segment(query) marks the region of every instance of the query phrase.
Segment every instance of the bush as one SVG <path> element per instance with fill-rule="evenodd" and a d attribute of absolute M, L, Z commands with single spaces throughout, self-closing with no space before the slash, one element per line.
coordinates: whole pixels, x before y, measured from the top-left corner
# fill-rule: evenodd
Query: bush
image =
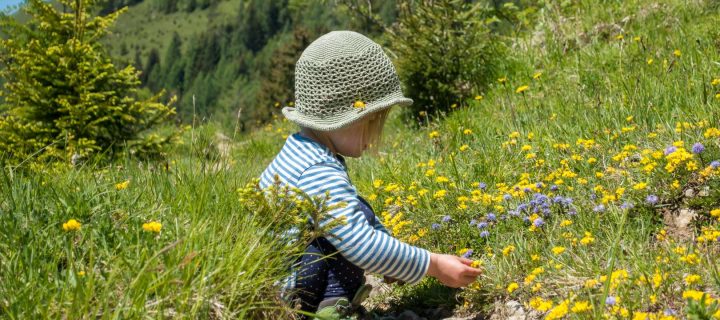
<path fill-rule="evenodd" d="M 438 1 L 422 1 L 416 4 L 400 1 L 398 11 L 398 23 L 389 31 L 390 47 L 397 56 L 396 64 L 402 81 L 406 88 L 405 94 L 416 101 L 410 109 L 416 117 L 419 111 L 426 111 L 432 114 L 451 109 L 453 105 L 462 106 L 465 100 L 481 93 L 496 75 L 496 71 L 504 59 L 506 50 L 504 44 L 498 35 L 492 32 L 490 25 L 496 20 L 491 18 L 494 11 L 483 2 L 475 3 L 458 0 L 442 0 Z"/>
<path fill-rule="evenodd" d="M 33 156 L 39 161 L 72 161 L 101 154 L 113 157 L 127 147 L 131 153 L 143 157 L 160 157 L 163 148 L 176 136 L 175 130 L 161 135 L 152 130 L 171 119 L 175 112 L 170 103 L 159 102 L 162 92 L 143 100 L 138 97 L 138 72 L 132 65 L 118 70 L 99 41 L 123 9 L 102 18 L 93 16 L 95 0 L 74 1 L 66 0 L 60 1 L 69 13 L 58 12 L 52 4 L 39 0 L 30 0 L 23 9 L 30 19 L 24 24 L 7 15 L 0 16 L 0 26 L 9 38 L 0 40 L 0 75 L 5 81 L 3 88 L 4 104 L 0 106 L 0 151 L 8 157 L 11 165 Z"/>

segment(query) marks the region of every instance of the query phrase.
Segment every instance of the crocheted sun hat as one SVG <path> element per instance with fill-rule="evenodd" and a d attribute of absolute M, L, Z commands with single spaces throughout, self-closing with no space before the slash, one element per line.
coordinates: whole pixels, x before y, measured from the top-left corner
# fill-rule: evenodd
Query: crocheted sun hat
<path fill-rule="evenodd" d="M 282 111 L 285 117 L 298 125 L 322 131 L 331 131 L 348 125 L 370 113 L 396 105 L 407 106 L 413 103 L 412 99 L 404 97 L 396 71 L 391 61 L 379 45 L 361 34 L 350 31 L 333 31 L 322 36 L 313 42 L 304 50 L 295 67 L 295 107 L 284 107 Z"/>

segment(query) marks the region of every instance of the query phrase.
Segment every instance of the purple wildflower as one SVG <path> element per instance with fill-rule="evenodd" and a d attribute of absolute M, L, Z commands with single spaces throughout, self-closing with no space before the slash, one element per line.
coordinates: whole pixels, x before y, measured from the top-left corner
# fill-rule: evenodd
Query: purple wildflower
<path fill-rule="evenodd" d="M 488 213 L 486 217 L 487 220 L 492 222 L 496 220 L 496 215 L 493 213 Z"/>
<path fill-rule="evenodd" d="M 432 230 L 436 230 L 440 228 L 441 227 L 440 224 L 436 223 L 433 223 L 431 226 Z"/>
<path fill-rule="evenodd" d="M 473 226 L 477 224 L 477 220 L 475 219 L 473 219 L 470 221 L 470 225 Z"/>
<path fill-rule="evenodd" d="M 621 209 L 626 210 L 632 209 L 634 206 L 635 205 L 631 202 L 624 202 L 620 207 Z"/>
<path fill-rule="evenodd" d="M 507 201 L 511 200 L 512 198 L 513 197 L 509 194 L 505 194 L 503 197 L 504 200 Z"/>
<path fill-rule="evenodd" d="M 485 230 L 481 232 L 480 233 L 480 237 L 485 238 L 489 236 L 489 231 Z"/>
<path fill-rule="evenodd" d="M 478 188 L 484 191 L 487 187 L 487 184 L 483 182 L 480 182 Z"/>
<path fill-rule="evenodd" d="M 595 207 L 594 207 L 593 211 L 596 212 L 604 212 L 605 210 L 605 206 L 602 204 L 600 204 Z"/>
<path fill-rule="evenodd" d="M 605 304 L 610 306 L 614 306 L 616 303 L 616 298 L 613 296 L 608 296 L 605 301 Z"/>
<path fill-rule="evenodd" d="M 520 211 L 518 212 L 523 211 L 524 211 L 528 208 L 528 204 L 527 203 L 523 203 L 519 205 L 518 204 L 517 211 Z"/>
<path fill-rule="evenodd" d="M 658 196 L 654 195 L 648 195 L 646 199 L 646 202 L 651 205 L 652 205 L 656 204 L 659 200 Z"/>
<path fill-rule="evenodd" d="M 710 163 L 710 165 L 712 168 L 713 169 L 718 169 L 716 168 L 720 167 L 720 161 L 716 160 Z"/>
<path fill-rule="evenodd" d="M 674 146 L 670 146 L 665 149 L 664 153 L 666 156 L 676 151 L 677 149 L 678 148 Z"/>
<path fill-rule="evenodd" d="M 533 221 L 533 225 L 538 228 L 543 226 L 544 224 L 544 220 L 541 218 L 537 218 Z"/>
<path fill-rule="evenodd" d="M 480 222 L 476 224 L 479 229 L 483 229 L 487 227 L 488 225 L 488 223 L 486 222 Z"/>
<path fill-rule="evenodd" d="M 676 310 L 675 312 L 672 308 L 668 308 L 664 310 L 664 315 L 669 316 L 673 316 L 677 315 Z"/>
<path fill-rule="evenodd" d="M 702 153 L 705 149 L 704 145 L 702 143 L 698 142 L 694 144 L 693 143 L 692 149 L 691 149 L 693 153 L 698 154 Z"/>
<path fill-rule="evenodd" d="M 445 215 L 442 219 L 442 222 L 446 223 L 451 221 L 451 217 L 449 215 Z"/>
<path fill-rule="evenodd" d="M 560 188 L 558 186 L 553 184 L 550 188 L 551 191 L 556 191 Z"/>
<path fill-rule="evenodd" d="M 539 189 L 543 187 L 543 184 L 541 182 L 538 182 L 538 184 L 537 182 L 535 186 L 537 186 L 535 187 Z"/>
<path fill-rule="evenodd" d="M 462 257 L 467 259 L 468 258 L 472 255 L 473 251 L 472 249 L 468 249 L 462 256 Z"/>
<path fill-rule="evenodd" d="M 530 193 L 532 190 L 530 188 L 526 187 L 522 190 L 526 193 Z"/>

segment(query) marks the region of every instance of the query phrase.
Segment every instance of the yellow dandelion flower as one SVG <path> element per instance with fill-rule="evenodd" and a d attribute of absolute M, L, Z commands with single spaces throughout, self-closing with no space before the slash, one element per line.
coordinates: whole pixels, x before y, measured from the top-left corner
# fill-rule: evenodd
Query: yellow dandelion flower
<path fill-rule="evenodd" d="M 566 248 L 561 246 L 557 246 L 553 248 L 552 251 L 555 255 L 559 255 L 565 252 Z"/>
<path fill-rule="evenodd" d="M 523 85 L 519 87 L 514 91 L 517 93 L 522 93 L 530 88 L 529 87 L 528 85 Z"/>
<path fill-rule="evenodd" d="M 474 99 L 478 101 L 484 100 L 482 99 L 485 98 L 481 95 L 476 95 Z"/>
<path fill-rule="evenodd" d="M 682 54 L 680 50 L 678 49 L 677 49 L 673 51 L 673 55 L 677 57 L 681 57 Z"/>
<path fill-rule="evenodd" d="M 586 288 L 591 289 L 589 288 L 594 288 L 598 286 L 600 282 L 598 280 L 594 279 L 589 279 L 585 281 L 584 286 Z"/>
<path fill-rule="evenodd" d="M 435 130 L 435 131 L 430 132 L 429 134 L 429 138 L 434 139 L 432 138 L 437 138 L 441 135 L 440 134 L 439 132 Z"/>
<path fill-rule="evenodd" d="M 357 109 L 363 109 L 367 106 L 366 105 L 363 101 L 359 100 L 358 100 L 354 102 L 353 107 Z"/>
<path fill-rule="evenodd" d="M 572 313 L 583 313 L 591 310 L 591 306 L 589 302 L 587 301 L 576 301 L 571 309 Z"/>
<path fill-rule="evenodd" d="M 650 58 L 649 57 L 646 61 L 646 62 L 648 65 L 652 65 L 654 61 L 654 59 Z"/>
<path fill-rule="evenodd" d="M 511 253 L 515 251 L 515 247 L 512 245 L 508 245 L 502 250 L 503 256 L 507 256 L 511 254 Z"/>
<path fill-rule="evenodd" d="M 536 80 L 540 78 L 543 73 L 541 72 L 535 72 L 537 73 L 533 74 L 532 78 Z"/>
<path fill-rule="evenodd" d="M 497 80 L 499 83 L 505 83 L 507 81 L 507 77 L 502 77 Z"/>
<path fill-rule="evenodd" d="M 67 222 L 63 223 L 62 228 L 65 231 L 75 231 L 80 230 L 81 226 L 81 222 L 80 224 L 76 219 L 69 219 Z"/>
<path fill-rule="evenodd" d="M 161 231 L 162 225 L 160 222 L 154 221 L 150 221 L 152 222 L 145 223 L 142 225 L 142 229 L 147 232 L 151 232 L 158 233 Z"/>
<path fill-rule="evenodd" d="M 702 280 L 701 276 L 696 274 L 690 274 L 685 277 L 684 280 L 687 285 L 699 284 Z"/>
<path fill-rule="evenodd" d="M 647 183 L 642 182 L 634 185 L 633 188 L 635 190 L 643 190 L 647 188 Z"/>
<path fill-rule="evenodd" d="M 513 292 L 519 288 L 519 285 L 515 282 L 513 282 L 508 285 L 507 290 L 508 293 L 512 293 Z"/>
<path fill-rule="evenodd" d="M 474 132 L 470 129 L 465 129 L 463 132 L 464 135 L 470 135 Z"/>
<path fill-rule="evenodd" d="M 115 186 L 116 190 L 123 190 L 127 188 L 129 186 L 130 182 L 131 181 L 127 180 L 116 184 Z"/>

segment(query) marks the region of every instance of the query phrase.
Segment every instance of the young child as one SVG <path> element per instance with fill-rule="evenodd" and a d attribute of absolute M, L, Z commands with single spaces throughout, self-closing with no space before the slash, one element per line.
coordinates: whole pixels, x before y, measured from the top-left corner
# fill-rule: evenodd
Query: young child
<path fill-rule="evenodd" d="M 282 110 L 285 117 L 300 126 L 300 131 L 289 136 L 283 147 L 261 176 L 261 187 L 265 188 L 272 184 L 277 175 L 284 184 L 298 188 L 310 196 L 321 196 L 329 192 L 328 205 L 345 202 L 345 206 L 329 212 L 333 218 L 344 218 L 346 223 L 331 230 L 332 236 L 315 239 L 293 267 L 295 271 L 286 286 L 300 300 L 303 310 L 334 319 L 348 317 L 366 295 L 368 288 L 365 284 L 364 272 L 371 272 L 412 284 L 419 282 L 426 274 L 451 287 L 462 287 L 474 282 L 482 270 L 470 267 L 471 260 L 451 255 L 436 254 L 402 242 L 395 238 L 384 228 L 368 203 L 359 196 L 348 175 L 344 157 L 360 157 L 369 145 L 377 145 L 389 108 L 395 105 L 408 106 L 413 101 L 403 96 L 399 80 L 392 63 L 379 45 L 363 35 L 348 31 L 335 31 L 320 37 L 306 48 L 297 62 L 295 73 L 295 107 L 286 107 Z"/>

